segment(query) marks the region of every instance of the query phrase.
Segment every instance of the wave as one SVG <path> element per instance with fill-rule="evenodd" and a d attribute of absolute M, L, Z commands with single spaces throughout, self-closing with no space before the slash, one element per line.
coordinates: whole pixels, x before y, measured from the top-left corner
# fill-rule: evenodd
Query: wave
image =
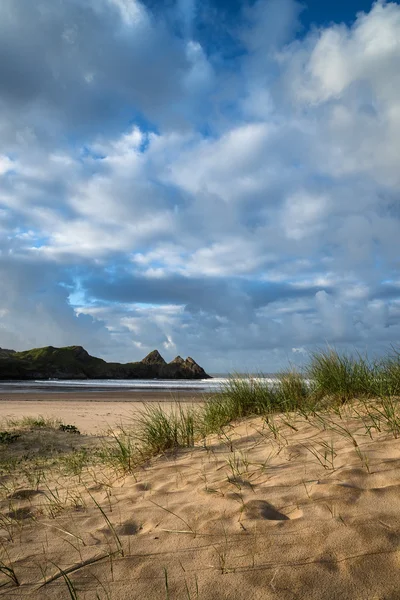
<path fill-rule="evenodd" d="M 221 390 L 230 379 L 226 377 L 218 377 L 218 378 L 199 380 L 156 380 L 152 379 L 122 380 L 59 380 L 55 379 L 47 380 L 23 381 L 1 382 L 0 389 L 6 389 L 10 391 L 17 391 L 27 392 L 35 390 L 45 391 L 100 391 L 104 390 L 111 391 L 142 391 L 146 390 L 151 391 L 189 391 L 212 392 Z M 269 377 L 262 380 L 272 383 L 277 379 Z"/>

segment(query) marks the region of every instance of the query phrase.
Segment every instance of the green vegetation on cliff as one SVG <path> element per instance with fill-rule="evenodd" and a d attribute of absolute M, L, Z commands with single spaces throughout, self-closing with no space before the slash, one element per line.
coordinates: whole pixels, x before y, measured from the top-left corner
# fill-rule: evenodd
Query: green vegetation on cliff
<path fill-rule="evenodd" d="M 0 350 L 0 380 L 60 379 L 136 379 L 140 378 L 149 379 L 155 378 L 166 379 L 201 379 L 209 377 L 201 367 L 189 357 L 185 360 L 176 361 L 176 359 L 170 363 L 166 363 L 156 349 L 141 361 L 123 364 L 117 363 L 108 363 L 102 359 L 91 356 L 82 346 L 73 346 L 58 348 L 49 346 L 20 352 L 6 351 Z"/>

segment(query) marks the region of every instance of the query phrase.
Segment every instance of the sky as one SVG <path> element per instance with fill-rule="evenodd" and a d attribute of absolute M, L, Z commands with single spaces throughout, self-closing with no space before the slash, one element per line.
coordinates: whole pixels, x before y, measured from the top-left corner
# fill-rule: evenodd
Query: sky
<path fill-rule="evenodd" d="M 0 347 L 19 350 L 48 345 L 83 345 L 92 355 L 123 362 L 139 360 L 156 347 L 168 361 L 178 354 L 193 356 L 208 372 L 249 371 L 272 372 L 291 364 L 303 364 L 311 351 L 329 345 L 341 351 L 379 355 L 400 340 L 400 4 L 396 2 L 294 0 L 2 0 L 0 4 Z"/>

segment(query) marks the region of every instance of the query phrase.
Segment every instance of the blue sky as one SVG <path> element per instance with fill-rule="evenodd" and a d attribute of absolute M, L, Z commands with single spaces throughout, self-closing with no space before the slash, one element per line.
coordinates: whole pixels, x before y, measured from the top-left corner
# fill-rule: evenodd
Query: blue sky
<path fill-rule="evenodd" d="M 400 339 L 399 217 L 400 89 L 400 5 L 396 2 L 261 0 L 255 2 L 178 0 L 71 0 L 55 4 L 49 0 L 2 0 L 0 12 L 0 347 L 23 349 L 36 346 L 80 344 L 105 360 L 136 361 L 156 347 L 170 360 L 177 354 L 191 355 L 211 372 L 247 369 L 270 371 L 305 360 L 309 351 L 328 343 L 342 350 L 358 350 L 377 355 Z"/>

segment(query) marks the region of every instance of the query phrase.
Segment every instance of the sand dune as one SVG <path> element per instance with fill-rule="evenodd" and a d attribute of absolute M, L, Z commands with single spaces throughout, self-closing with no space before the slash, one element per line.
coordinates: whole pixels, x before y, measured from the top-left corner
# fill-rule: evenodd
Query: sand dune
<path fill-rule="evenodd" d="M 116 472 L 98 466 L 71 477 L 54 475 L 32 487 L 25 478 L 14 490 L 6 474 L 2 474 L 2 561 L 13 567 L 18 579 L 19 587 L 3 571 L 0 597 L 58 600 L 76 597 L 82 599 L 235 599 L 351 599 L 386 600 L 400 598 L 400 441 L 390 431 L 372 429 L 366 418 L 349 408 L 339 414 L 327 413 L 320 417 L 277 416 L 272 420 L 253 418 L 227 428 L 223 435 L 209 437 L 196 448 L 152 459 L 131 475 L 117 477 Z M 69 581 L 76 592 L 68 591 Z"/>

